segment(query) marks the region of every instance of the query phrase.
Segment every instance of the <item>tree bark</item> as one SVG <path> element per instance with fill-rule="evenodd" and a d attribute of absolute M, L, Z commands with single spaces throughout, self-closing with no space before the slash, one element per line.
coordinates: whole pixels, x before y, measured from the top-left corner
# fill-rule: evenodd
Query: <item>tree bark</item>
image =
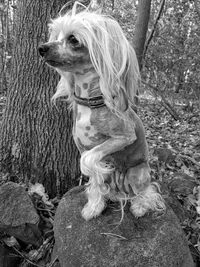
<path fill-rule="evenodd" d="M 146 34 L 148 29 L 148 25 L 150 14 L 151 4 L 151 0 L 139 0 L 138 6 L 137 17 L 134 35 L 133 42 L 137 57 L 140 69 L 141 71 L 142 67 L 142 63 L 144 47 L 146 39 Z"/>
<path fill-rule="evenodd" d="M 7 99 L 7 104 L 0 132 L 0 149 L 1 171 L 7 174 L 17 182 L 21 182 L 37 181 L 43 184 L 51 197 L 57 194 L 62 194 L 75 184 L 75 180 L 79 175 L 79 155 L 72 139 L 72 122 L 71 115 L 67 108 L 67 103 L 60 101 L 56 107 L 51 104 L 51 98 L 55 91 L 59 78 L 57 74 L 43 63 L 38 55 L 37 48 L 40 43 L 47 41 L 47 25 L 50 19 L 56 15 L 61 7 L 67 2 L 64 0 L 34 0 L 19 0 L 17 8 L 18 16 L 18 26 L 15 41 L 15 48 L 13 52 L 12 69 L 12 80 L 9 87 Z"/>

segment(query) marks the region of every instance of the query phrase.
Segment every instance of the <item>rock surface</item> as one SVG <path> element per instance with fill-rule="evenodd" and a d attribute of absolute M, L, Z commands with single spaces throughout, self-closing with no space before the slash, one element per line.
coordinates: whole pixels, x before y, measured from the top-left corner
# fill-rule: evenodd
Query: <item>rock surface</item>
<path fill-rule="evenodd" d="M 31 244 L 37 246 L 41 245 L 41 234 L 37 226 L 39 221 L 39 217 L 27 192 L 24 187 L 18 184 L 11 182 L 7 182 L 9 183 L 3 184 L 0 188 L 0 232 L 4 232 L 11 236 L 13 236 L 18 239 L 28 244 Z"/>
<path fill-rule="evenodd" d="M 117 203 L 110 203 L 102 215 L 87 222 L 81 216 L 81 211 L 86 201 L 83 187 L 77 187 L 67 193 L 60 202 L 57 210 L 54 223 L 55 239 L 55 244 L 57 248 L 57 253 L 61 267 L 119 267 L 179 267 L 194 267 L 193 263 L 186 239 L 179 224 L 178 219 L 170 208 L 163 214 L 159 216 L 154 214 L 149 214 L 141 218 L 137 219 L 129 212 L 128 205 L 126 205 L 124 217 L 120 224 L 121 212 Z"/>

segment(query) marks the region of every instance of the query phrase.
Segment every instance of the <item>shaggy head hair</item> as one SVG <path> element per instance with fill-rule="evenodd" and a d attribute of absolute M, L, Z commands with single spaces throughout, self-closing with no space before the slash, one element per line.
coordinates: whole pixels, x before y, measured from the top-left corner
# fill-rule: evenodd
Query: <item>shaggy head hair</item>
<path fill-rule="evenodd" d="M 53 97 L 54 100 L 61 96 L 68 96 L 68 100 L 72 100 L 73 90 L 73 73 L 78 73 L 83 69 L 92 66 L 100 77 L 100 89 L 104 97 L 106 105 L 117 113 L 123 113 L 117 109 L 114 100 L 115 96 L 122 95 L 127 102 L 134 103 L 134 98 L 137 91 L 140 77 L 137 59 L 134 49 L 132 48 L 118 23 L 111 17 L 94 12 L 90 12 L 88 7 L 81 11 L 77 8 L 82 4 L 76 2 L 72 10 L 68 12 L 64 15 L 52 20 L 49 26 L 50 34 L 49 44 L 51 45 L 51 53 L 47 53 L 45 60 L 50 65 L 54 67 L 61 75 L 61 79 L 58 86 L 57 91 Z"/>

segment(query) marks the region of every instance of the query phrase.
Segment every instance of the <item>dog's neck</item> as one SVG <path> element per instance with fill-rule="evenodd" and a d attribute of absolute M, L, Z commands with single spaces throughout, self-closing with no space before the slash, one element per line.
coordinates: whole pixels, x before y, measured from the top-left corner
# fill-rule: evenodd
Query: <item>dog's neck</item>
<path fill-rule="evenodd" d="M 89 98 L 101 95 L 101 92 L 99 82 L 99 76 L 93 68 L 92 68 L 90 69 L 89 69 L 83 73 L 78 73 L 74 74 L 74 78 L 75 92 L 76 95 L 83 98 Z"/>

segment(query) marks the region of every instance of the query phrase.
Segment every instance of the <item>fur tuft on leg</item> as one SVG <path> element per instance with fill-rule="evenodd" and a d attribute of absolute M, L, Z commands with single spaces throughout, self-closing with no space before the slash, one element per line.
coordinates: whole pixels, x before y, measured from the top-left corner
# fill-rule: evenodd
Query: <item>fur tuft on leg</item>
<path fill-rule="evenodd" d="M 103 184 L 98 184 L 95 176 L 95 178 L 91 177 L 87 185 L 86 192 L 88 198 L 88 202 L 87 203 L 84 207 L 82 211 L 82 216 L 85 220 L 89 220 L 93 218 L 94 217 L 96 217 L 101 214 L 105 207 L 105 194 L 106 196 L 109 192 L 109 187 L 102 183 Z"/>
<path fill-rule="evenodd" d="M 110 174 L 114 170 L 113 166 L 110 165 L 103 161 L 101 161 L 103 156 L 101 152 L 97 152 L 93 149 L 91 149 L 91 150 L 83 152 L 81 156 L 80 164 L 81 168 L 81 172 L 87 176 L 99 176 L 96 178 L 100 178 L 103 174 L 103 176 Z M 103 180 L 101 179 L 102 180 L 97 182 L 99 183 L 103 183 L 104 182 L 104 178 Z"/>
<path fill-rule="evenodd" d="M 130 209 L 133 215 L 137 216 L 135 217 L 140 217 L 144 215 L 147 212 L 151 210 L 160 212 L 165 210 L 166 209 L 164 201 L 161 195 L 158 191 L 159 185 L 156 183 L 152 183 L 142 192 L 141 192 L 131 199 L 131 207 Z"/>

